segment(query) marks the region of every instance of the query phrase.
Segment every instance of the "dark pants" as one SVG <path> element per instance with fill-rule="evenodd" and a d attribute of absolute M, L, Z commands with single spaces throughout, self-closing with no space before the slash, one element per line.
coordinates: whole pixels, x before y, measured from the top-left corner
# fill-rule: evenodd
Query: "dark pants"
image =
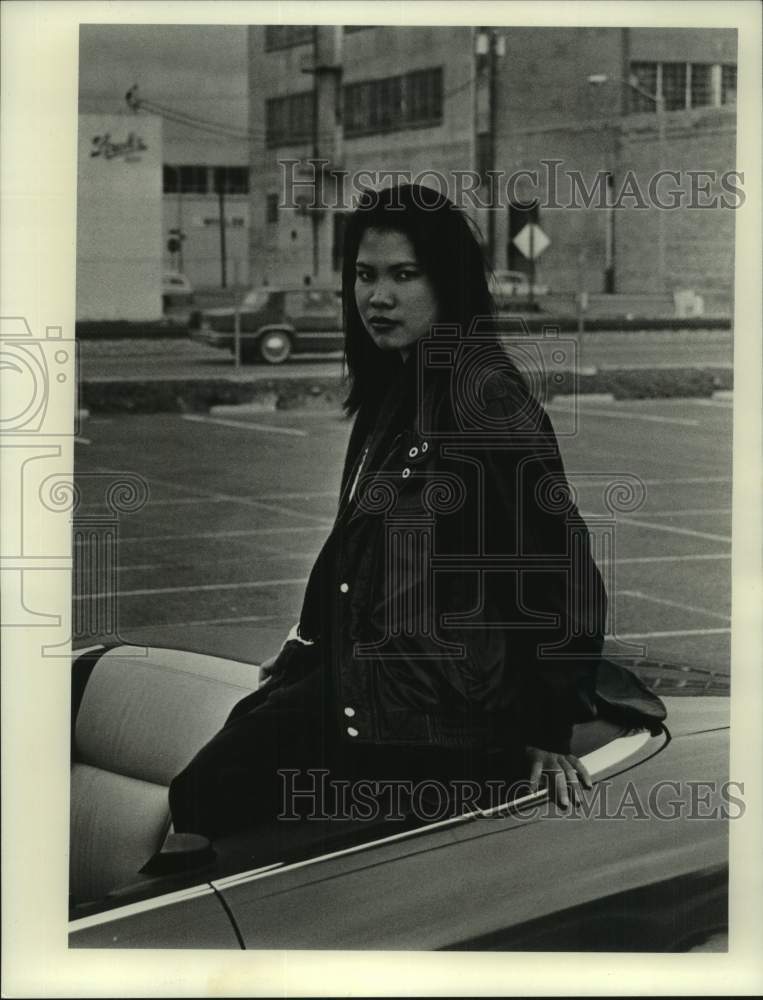
<path fill-rule="evenodd" d="M 331 700 L 325 672 L 316 669 L 289 686 L 272 681 L 236 705 L 225 725 L 173 781 L 170 787 L 170 805 L 176 832 L 198 832 L 212 838 L 273 821 L 284 809 L 313 808 L 307 800 L 284 802 L 285 790 L 291 785 L 301 788 L 310 783 L 305 771 L 328 770 L 330 780 L 417 783 L 421 810 L 429 798 L 426 819 L 441 818 L 432 814 L 433 782 L 450 793 L 458 782 L 474 782 L 491 774 L 507 781 L 521 770 L 515 756 L 469 748 L 417 747 L 355 743 L 340 738 L 338 721 L 332 717 Z M 322 803 L 323 811 L 336 815 L 340 806 L 333 797 Z M 279 771 L 298 771 L 298 776 L 284 777 Z"/>

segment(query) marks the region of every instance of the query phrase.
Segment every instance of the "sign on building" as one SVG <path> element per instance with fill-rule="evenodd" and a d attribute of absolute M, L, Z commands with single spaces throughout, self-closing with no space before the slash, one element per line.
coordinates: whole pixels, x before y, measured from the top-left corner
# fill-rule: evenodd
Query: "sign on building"
<path fill-rule="evenodd" d="M 162 138 L 161 119 L 155 116 L 127 114 L 84 114 L 79 117 L 77 214 L 77 320 L 158 320 L 162 313 L 161 291 L 162 255 L 165 239 L 162 229 Z"/>

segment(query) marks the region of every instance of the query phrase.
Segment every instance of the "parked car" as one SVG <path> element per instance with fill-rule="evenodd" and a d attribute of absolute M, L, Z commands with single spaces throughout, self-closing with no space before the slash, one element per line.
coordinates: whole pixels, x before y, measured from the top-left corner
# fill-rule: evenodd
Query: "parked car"
<path fill-rule="evenodd" d="M 514 306 L 530 299 L 531 286 L 527 275 L 521 271 L 509 270 L 498 270 L 492 274 L 490 283 L 491 291 L 498 307 Z M 533 296 L 537 299 L 548 295 L 549 291 L 548 285 L 532 284 Z"/>
<path fill-rule="evenodd" d="M 295 352 L 317 352 L 341 350 L 344 343 L 342 328 L 341 293 L 334 287 L 304 286 L 263 287 L 250 290 L 238 307 L 241 338 L 241 357 L 244 362 L 258 361 L 281 365 Z M 208 309 L 192 314 L 189 324 L 190 335 L 195 341 L 234 352 L 234 326 L 236 309 L 230 308 Z"/>
<path fill-rule="evenodd" d="M 578 728 L 579 751 L 605 804 L 605 812 L 562 813 L 541 792 L 493 807 L 412 827 L 388 819 L 288 821 L 208 842 L 192 835 L 168 835 L 167 788 L 171 779 L 222 724 L 232 706 L 258 683 L 257 666 L 201 652 L 126 646 L 96 646 L 74 654 L 69 937 L 70 947 L 143 947 L 631 951 L 725 950 L 727 938 L 728 821 L 716 807 L 728 764 L 728 685 L 708 672 L 648 663 L 640 672 L 658 686 L 669 713 L 661 731 L 634 730 L 612 739 Z"/>
<path fill-rule="evenodd" d="M 162 282 L 162 300 L 163 310 L 177 306 L 188 306 L 193 304 L 194 298 L 194 290 L 188 278 L 179 272 L 168 271 L 163 273 Z"/>

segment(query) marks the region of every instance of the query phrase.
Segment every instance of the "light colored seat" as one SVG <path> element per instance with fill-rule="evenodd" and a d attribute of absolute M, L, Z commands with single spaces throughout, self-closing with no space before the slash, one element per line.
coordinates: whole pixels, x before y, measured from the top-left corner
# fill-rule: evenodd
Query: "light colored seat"
<path fill-rule="evenodd" d="M 223 724 L 233 706 L 257 686 L 259 671 L 254 665 L 173 649 L 118 646 L 99 655 L 87 679 L 73 726 L 70 821 L 70 895 L 75 903 L 99 899 L 115 888 L 137 880 L 139 870 L 161 846 L 170 826 L 167 790 L 172 779 Z M 81 688 L 84 658 L 75 652 L 75 675 L 79 658 Z"/>

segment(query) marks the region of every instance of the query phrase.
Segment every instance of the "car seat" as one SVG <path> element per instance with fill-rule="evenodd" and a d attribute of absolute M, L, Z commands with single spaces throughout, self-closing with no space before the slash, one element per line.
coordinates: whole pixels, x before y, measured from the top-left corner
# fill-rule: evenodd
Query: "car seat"
<path fill-rule="evenodd" d="M 234 704 L 257 687 L 259 669 L 250 664 L 180 650 L 119 645 L 111 648 L 102 646 L 75 653 L 72 678 L 72 748 L 70 819 L 70 897 L 73 905 L 100 899 L 116 888 L 136 880 L 141 867 L 160 849 L 170 828 L 168 785 L 204 744 L 220 729 Z"/>

